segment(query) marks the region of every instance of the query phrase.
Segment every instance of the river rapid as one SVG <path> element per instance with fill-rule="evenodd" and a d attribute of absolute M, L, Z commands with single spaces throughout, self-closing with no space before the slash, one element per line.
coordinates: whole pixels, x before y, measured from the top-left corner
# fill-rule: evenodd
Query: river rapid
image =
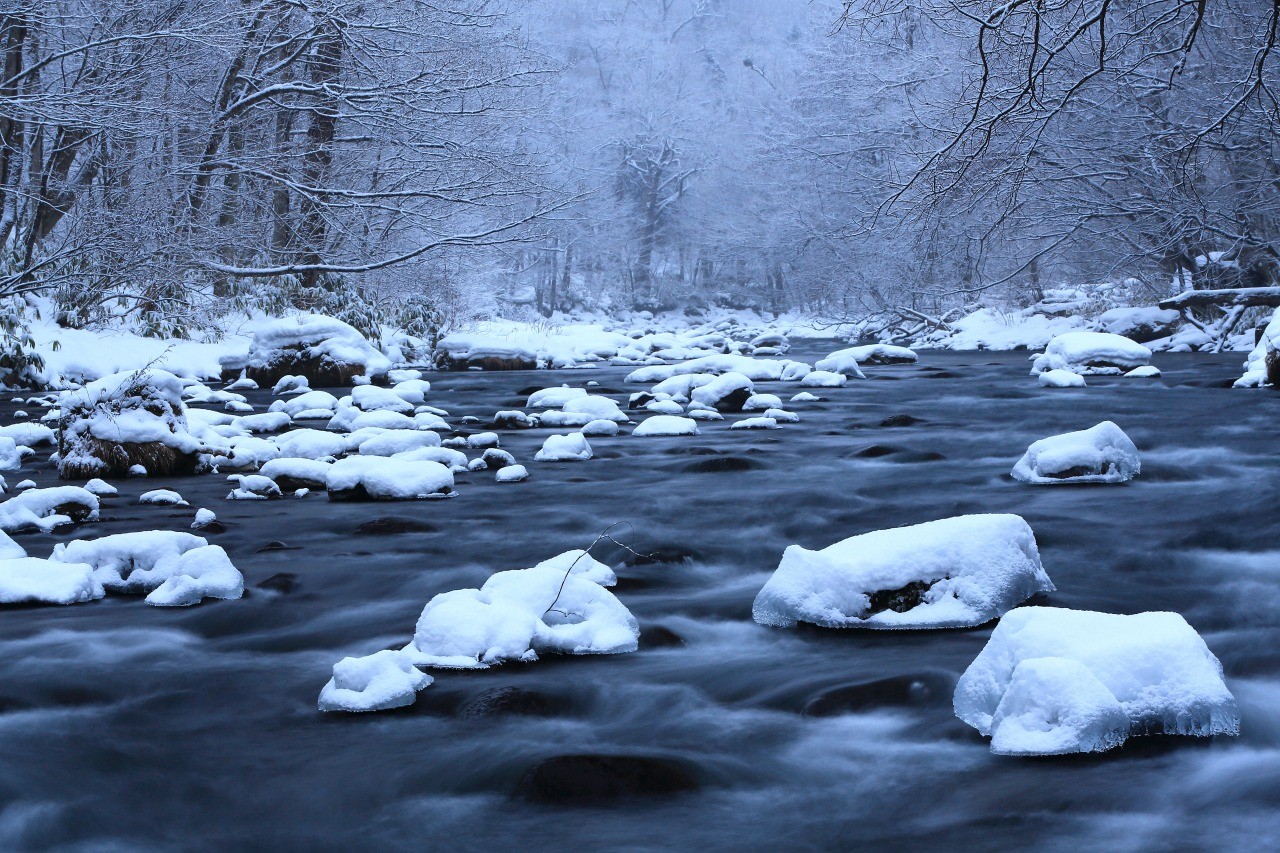
<path fill-rule="evenodd" d="M 122 595 L 80 606 L 0 608 L 0 849 L 824 849 L 853 847 L 978 849 L 1260 849 L 1280 843 L 1280 392 L 1226 389 L 1243 355 L 1158 354 L 1162 380 L 1090 378 L 1087 390 L 1038 389 L 1024 353 L 922 353 L 919 365 L 867 367 L 868 378 L 791 407 L 803 420 L 777 431 L 741 432 L 717 421 L 690 438 L 591 438 L 596 457 L 584 463 L 537 463 L 532 456 L 550 430 L 502 431 L 502 445 L 532 472 L 524 484 L 495 484 L 491 471 L 459 475 L 455 499 L 406 503 L 329 503 L 323 495 L 271 502 L 229 502 L 222 476 L 120 481 L 97 523 L 15 538 L 34 556 L 46 556 L 55 542 L 144 529 L 187 529 L 195 507 L 211 507 L 228 528 L 210 536 L 246 575 L 247 598 L 165 610 Z M 985 643 L 991 629 L 895 633 L 762 628 L 751 621 L 751 602 L 789 544 L 818 548 L 866 531 L 977 512 L 1017 512 L 1031 524 L 1056 591 L 1043 604 L 1124 613 L 1165 609 L 1183 613 L 1221 660 L 1243 716 L 1240 738 L 1138 738 L 1107 755 L 1028 760 L 999 757 L 951 712 L 951 687 Z M 374 715 L 319 714 L 315 698 L 338 658 L 406 644 L 429 597 L 590 543 L 602 528 L 623 520 L 617 536 L 646 558 L 609 544 L 595 553 L 619 569 L 618 597 L 641 621 L 640 651 L 627 655 L 555 658 L 475 672 L 440 671 L 412 708 Z M 1142 477 L 1123 487 L 1031 487 L 1012 481 L 1007 472 L 1032 440 L 1114 419 L 1142 451 Z M 522 405 L 528 388 L 592 380 L 626 404 L 625 367 L 582 371 L 430 374 L 429 403 L 449 410 L 451 423 Z M 566 800 L 533 767 L 565 754 L 654 758 L 643 784 L 668 793 Z M 137 505 L 139 493 L 162 486 L 179 490 L 191 509 Z M 7 477 L 54 485 L 57 472 L 42 460 Z M 811 341 L 788 356 L 810 362 L 833 347 Z M 758 383 L 758 390 L 791 397 L 794 383 Z M 915 424 L 881 426 L 893 415 L 911 415 Z M 248 393 L 261 411 L 270 394 Z"/>

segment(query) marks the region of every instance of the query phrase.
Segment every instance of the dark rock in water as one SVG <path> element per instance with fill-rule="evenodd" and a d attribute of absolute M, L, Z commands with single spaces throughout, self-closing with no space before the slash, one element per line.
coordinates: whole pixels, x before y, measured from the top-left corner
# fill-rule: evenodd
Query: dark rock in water
<path fill-rule="evenodd" d="M 640 648 L 659 648 L 685 646 L 685 641 L 673 631 L 661 625 L 653 625 L 642 628 L 639 642 Z"/>
<path fill-rule="evenodd" d="M 657 757 L 587 754 L 558 756 L 544 760 L 530 768 L 519 781 L 515 793 L 516 797 L 537 802 L 572 804 L 596 804 L 627 797 L 665 795 L 694 790 L 699 786 L 694 775 L 682 762 Z"/>
<path fill-rule="evenodd" d="M 869 597 L 868 615 L 888 611 L 904 613 L 914 608 L 922 603 L 924 595 L 931 587 L 935 581 L 913 581 L 900 588 L 872 592 Z"/>
<path fill-rule="evenodd" d="M 910 451 L 902 453 L 893 459 L 894 462 L 903 463 L 910 463 L 936 461 L 946 460 L 946 458 L 943 454 L 933 451 Z"/>
<path fill-rule="evenodd" d="M 298 586 L 297 574 L 282 572 L 273 575 L 256 584 L 256 588 L 286 594 L 294 592 Z"/>
<path fill-rule="evenodd" d="M 496 448 L 490 448 L 485 450 L 481 458 L 489 470 L 499 470 L 508 466 L 515 465 L 516 461 L 513 455 L 506 451 Z"/>
<path fill-rule="evenodd" d="M 747 458 L 734 456 L 719 456 L 706 458 L 687 464 L 683 470 L 693 473 L 712 473 L 755 470 L 765 467 L 761 463 Z"/>
<path fill-rule="evenodd" d="M 941 379 L 952 379 L 961 378 L 956 373 L 944 370 L 939 370 L 939 371 L 928 373 L 922 378 Z"/>
<path fill-rule="evenodd" d="M 438 528 L 429 523 L 412 519 L 393 517 L 382 517 L 361 523 L 354 531 L 356 535 L 391 535 L 403 533 L 431 533 L 438 532 Z"/>
<path fill-rule="evenodd" d="M 501 355 L 497 354 L 475 354 L 455 356 L 447 352 L 437 351 L 435 361 L 436 368 L 443 371 L 463 371 L 473 369 L 490 371 L 531 370 L 538 368 L 536 360 L 528 355 L 515 353 Z"/>
<path fill-rule="evenodd" d="M 649 403 L 656 399 L 654 394 L 647 392 L 636 392 L 629 397 L 628 409 L 641 409 Z"/>
<path fill-rule="evenodd" d="M 753 395 L 753 391 L 748 388 L 739 388 L 734 390 L 722 397 L 714 403 L 714 408 L 722 413 L 734 413 L 743 411 L 743 407 L 747 400 Z"/>
<path fill-rule="evenodd" d="M 512 715 L 547 716 L 555 712 L 558 702 L 545 694 L 513 686 L 507 686 L 487 690 L 463 703 L 456 712 L 458 717 L 466 719 L 481 719 Z"/>
<path fill-rule="evenodd" d="M 896 414 L 883 419 L 880 423 L 880 427 L 907 427 L 921 422 L 921 420 L 908 414 Z"/>
<path fill-rule="evenodd" d="M 369 502 L 415 500 L 425 498 L 409 498 L 387 497 L 379 495 L 371 495 L 363 485 L 358 485 L 353 488 L 347 489 L 329 489 L 327 493 L 330 502 L 341 502 L 345 501 L 358 502 Z M 433 493 L 432 497 L 448 497 L 454 494 L 451 486 L 445 485 Z"/>
<path fill-rule="evenodd" d="M 282 541 L 275 540 L 270 542 L 258 549 L 259 553 L 263 552 L 289 550 L 298 550 L 297 546 L 291 546 Z"/>
<path fill-rule="evenodd" d="M 873 445 L 856 452 L 854 455 L 860 458 L 880 458 L 898 452 L 896 448 L 880 445 Z"/>
<path fill-rule="evenodd" d="M 924 672 L 845 685 L 825 690 L 808 700 L 801 711 L 806 716 L 824 717 L 882 707 L 905 706 L 943 706 L 950 703 L 956 678 L 946 672 Z"/>
<path fill-rule="evenodd" d="M 681 545 L 660 545 L 649 547 L 634 547 L 638 554 L 629 554 L 623 565 L 629 566 L 666 565 L 697 561 L 704 559 L 699 552 Z"/>
<path fill-rule="evenodd" d="M 532 422 L 529 416 L 521 411 L 511 410 L 496 412 L 492 425 L 496 428 L 503 429 L 527 429 L 533 426 Z"/>
<path fill-rule="evenodd" d="M 216 519 L 201 526 L 197 530 L 198 534 L 202 535 L 207 534 L 218 534 L 226 532 L 227 528 L 223 522 Z"/>

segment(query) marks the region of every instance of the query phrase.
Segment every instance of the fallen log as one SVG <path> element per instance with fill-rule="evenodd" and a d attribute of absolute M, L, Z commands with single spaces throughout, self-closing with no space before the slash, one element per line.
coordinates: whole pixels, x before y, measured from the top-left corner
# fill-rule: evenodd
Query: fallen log
<path fill-rule="evenodd" d="M 1197 290 L 1187 291 L 1158 303 L 1159 308 L 1181 310 L 1187 308 L 1217 306 L 1226 308 L 1237 307 L 1280 307 L 1280 286 L 1251 288 L 1232 288 L 1212 290 Z"/>

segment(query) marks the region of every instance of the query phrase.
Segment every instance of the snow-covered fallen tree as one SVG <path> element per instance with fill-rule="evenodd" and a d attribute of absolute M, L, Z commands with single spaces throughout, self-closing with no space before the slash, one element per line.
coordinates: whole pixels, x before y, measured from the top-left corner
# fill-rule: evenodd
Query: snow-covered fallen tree
<path fill-rule="evenodd" d="M 192 473 L 198 465 L 200 453 L 208 449 L 204 441 L 192 431 L 199 431 L 200 425 L 189 423 L 182 397 L 182 382 L 174 374 L 151 368 L 105 377 L 75 391 L 64 392 L 60 399 L 58 471 L 63 480 L 126 475 L 134 465 L 141 465 L 151 475 L 170 475 Z"/>
<path fill-rule="evenodd" d="M 875 531 L 847 539 L 815 552 L 796 545 L 787 548 L 778 567 L 755 599 L 752 615 L 757 623 L 788 628 L 801 621 L 829 628 L 918 629 L 975 626 L 995 619 L 1033 595 L 1055 589 L 1041 564 L 1033 531 L 1021 517 L 1005 513 L 954 517 L 901 528 Z"/>
<path fill-rule="evenodd" d="M 990 738 L 993 753 L 1015 755 L 1050 755 L 1109 750 L 1132 736 L 1156 734 L 1206 736 L 1239 734 L 1240 719 L 1235 700 L 1225 684 L 1220 663 L 1194 629 L 1177 613 L 1157 612 L 1123 615 L 1045 607 L 1020 607 L 1005 614 L 986 645 L 958 681 L 953 699 L 956 716 Z"/>

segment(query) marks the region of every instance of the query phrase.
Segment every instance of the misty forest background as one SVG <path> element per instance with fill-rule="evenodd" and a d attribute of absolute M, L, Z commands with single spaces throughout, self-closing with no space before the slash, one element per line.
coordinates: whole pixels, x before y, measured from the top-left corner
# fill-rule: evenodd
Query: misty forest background
<path fill-rule="evenodd" d="M 210 336 L 229 312 L 321 310 L 365 328 L 386 322 L 423 335 L 486 313 L 535 318 L 562 312 L 724 307 L 850 318 L 896 306 L 935 315 L 980 299 L 1027 306 L 1061 283 L 1115 282 L 1130 301 L 1150 303 L 1183 289 L 1274 285 L 1280 236 L 1276 46 L 1280 0 L 610 0 L 6 0 L 0 15 L 0 298 L 20 308 L 40 297 L 67 327 L 126 321 L 154 337 Z"/>

